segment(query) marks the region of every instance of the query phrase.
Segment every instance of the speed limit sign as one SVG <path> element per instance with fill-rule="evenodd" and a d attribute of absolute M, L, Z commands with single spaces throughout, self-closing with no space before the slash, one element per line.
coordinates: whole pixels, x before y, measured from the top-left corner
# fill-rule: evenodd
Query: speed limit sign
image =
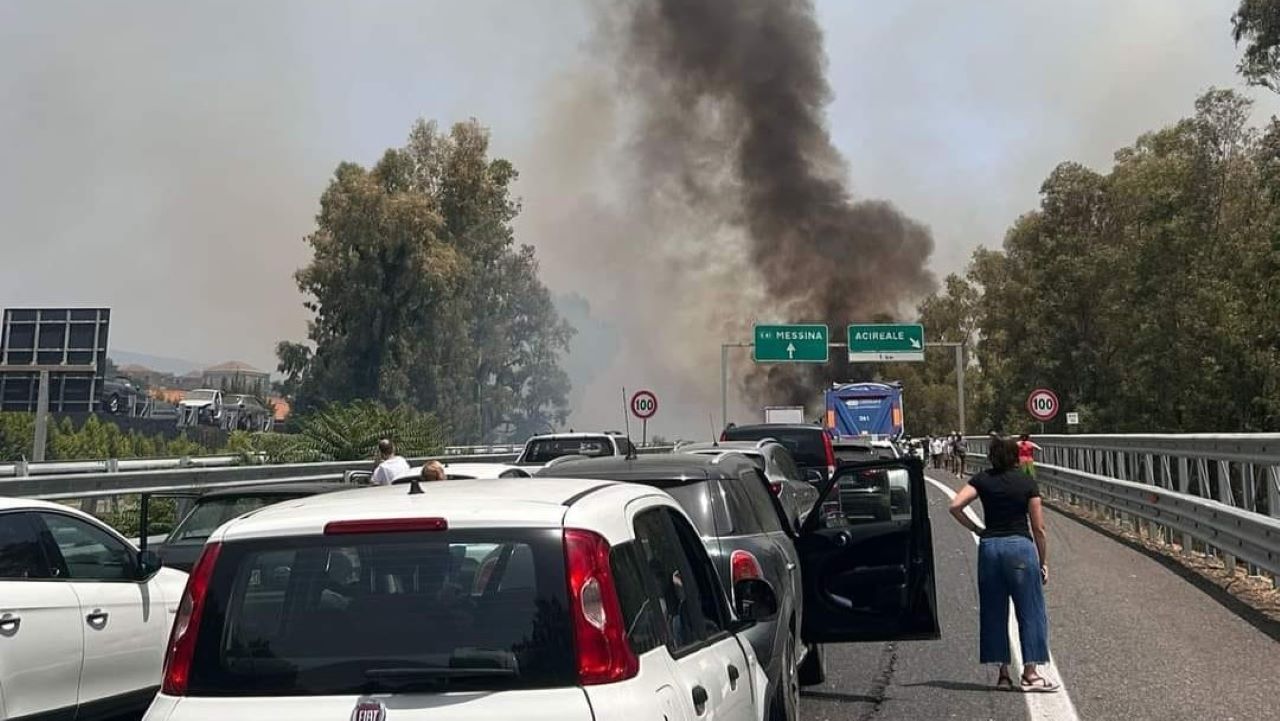
<path fill-rule="evenodd" d="M 1059 399 L 1053 391 L 1045 388 L 1039 388 L 1031 392 L 1027 400 L 1027 409 L 1031 416 L 1042 423 L 1050 421 L 1055 418 L 1059 410 Z"/>
<path fill-rule="evenodd" d="M 647 420 L 655 415 L 658 407 L 658 402 L 655 394 L 647 390 L 640 390 L 633 395 L 630 402 L 631 413 L 637 418 L 643 420 Z"/>

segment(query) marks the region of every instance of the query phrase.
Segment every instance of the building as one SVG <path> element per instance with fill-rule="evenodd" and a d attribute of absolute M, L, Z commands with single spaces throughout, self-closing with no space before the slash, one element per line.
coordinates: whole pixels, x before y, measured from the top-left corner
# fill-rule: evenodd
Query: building
<path fill-rule="evenodd" d="M 239 393 L 251 394 L 265 397 L 270 389 L 270 374 L 256 369 L 245 363 L 237 361 L 229 361 L 205 369 L 201 375 L 201 387 Z"/>

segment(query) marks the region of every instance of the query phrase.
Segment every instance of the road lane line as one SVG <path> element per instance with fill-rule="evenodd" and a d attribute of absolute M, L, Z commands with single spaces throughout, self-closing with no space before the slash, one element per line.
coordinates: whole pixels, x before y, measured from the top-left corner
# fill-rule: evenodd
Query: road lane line
<path fill-rule="evenodd" d="M 1052 661 L 1051 653 L 1051 663 L 1038 667 L 1041 675 L 1058 684 L 1060 688 L 1057 693 L 1024 693 L 1030 721 L 1079 721 L 1076 710 L 1065 685 Z M 1021 669 L 1020 649 L 1020 638 L 1014 613 L 1011 607 L 1008 625 L 1013 660 L 1012 669 Z M 927 481 L 945 494 L 948 499 L 953 499 L 957 494 L 951 487 L 936 479 L 926 476 Z M 978 525 L 983 525 L 971 506 L 964 509 L 965 514 Z M 975 534 L 970 533 L 976 545 L 981 539 Z"/>

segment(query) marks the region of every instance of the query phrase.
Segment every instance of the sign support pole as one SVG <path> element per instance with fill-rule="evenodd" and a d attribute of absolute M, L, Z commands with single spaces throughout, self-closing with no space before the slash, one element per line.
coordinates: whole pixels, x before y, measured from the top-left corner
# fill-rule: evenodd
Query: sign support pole
<path fill-rule="evenodd" d="M 647 446 L 647 418 L 642 419 L 642 442 L 641 447 Z"/>
<path fill-rule="evenodd" d="M 959 431 L 963 437 L 966 433 L 965 381 L 964 342 L 956 344 L 956 368 L 959 426 Z"/>
<path fill-rule="evenodd" d="M 48 370 L 41 370 L 39 373 L 38 390 L 32 462 L 43 462 L 45 458 L 48 424 L 49 402 L 49 392 L 50 374 Z"/>

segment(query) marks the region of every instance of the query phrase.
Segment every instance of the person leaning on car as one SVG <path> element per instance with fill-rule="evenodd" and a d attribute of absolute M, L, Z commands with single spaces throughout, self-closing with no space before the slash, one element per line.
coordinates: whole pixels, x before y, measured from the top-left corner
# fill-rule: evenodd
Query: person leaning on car
<path fill-rule="evenodd" d="M 380 460 L 371 477 L 370 481 L 371 485 L 390 485 L 399 477 L 410 471 L 410 467 L 406 459 L 396 453 L 395 444 L 389 439 L 381 439 L 378 444 L 378 451 Z"/>

